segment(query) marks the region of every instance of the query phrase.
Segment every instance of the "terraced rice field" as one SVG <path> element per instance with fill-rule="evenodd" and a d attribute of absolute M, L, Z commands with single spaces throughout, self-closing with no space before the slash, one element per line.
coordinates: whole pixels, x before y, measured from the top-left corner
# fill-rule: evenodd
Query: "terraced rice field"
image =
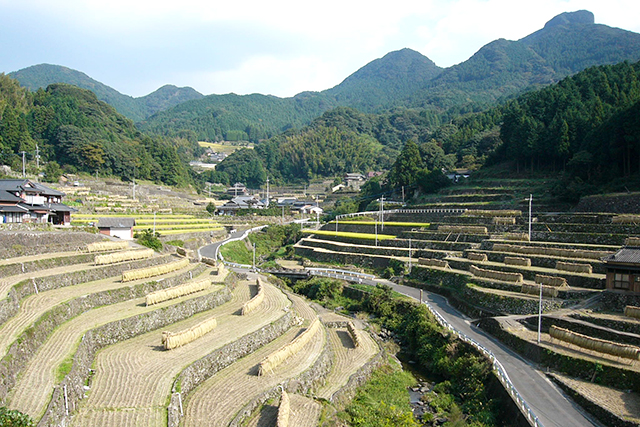
<path fill-rule="evenodd" d="M 253 282 L 241 282 L 234 291 L 232 300 L 215 309 L 197 315 L 163 329 L 173 332 L 193 326 L 205 318 L 215 316 L 218 322 L 217 328 L 195 341 L 170 351 L 165 351 L 160 347 L 161 331 L 154 331 L 109 347 L 99 353 L 94 363 L 96 372 L 91 384 L 91 390 L 74 421 L 74 425 L 82 426 L 93 425 L 115 425 L 122 426 L 155 425 L 159 426 L 166 425 L 166 404 L 171 392 L 172 381 L 185 367 L 216 349 L 266 325 L 281 317 L 290 302 L 283 293 L 271 285 L 265 285 L 265 300 L 257 310 L 248 315 L 240 316 L 238 312 L 244 303 L 250 299 L 250 291 Z"/>
<path fill-rule="evenodd" d="M 218 231 L 225 229 L 219 223 L 207 218 L 197 218 L 193 215 L 179 214 L 168 214 L 156 215 L 154 220 L 154 215 L 144 214 L 98 214 L 72 214 L 72 225 L 87 225 L 91 223 L 97 224 L 99 218 L 135 218 L 136 224 L 134 227 L 134 231 L 144 230 L 153 228 L 162 235 L 169 235 L 196 232 Z"/>
<path fill-rule="evenodd" d="M 104 279 L 56 289 L 31 295 L 25 298 L 20 304 L 20 309 L 18 313 L 0 326 L 0 357 L 4 357 L 8 348 L 17 337 L 43 314 L 50 308 L 69 300 L 86 295 L 98 292 L 112 290 L 122 287 L 121 274 Z M 144 283 L 148 278 L 126 283 L 129 287 L 139 283 Z M 173 273 L 176 274 L 189 269 L 186 268 Z"/>
<path fill-rule="evenodd" d="M 71 358 L 82 336 L 89 330 L 113 321 L 133 316 L 162 308 L 192 298 L 198 297 L 205 292 L 201 292 L 147 307 L 143 298 L 132 299 L 121 303 L 97 308 L 86 312 L 61 325 L 38 350 L 21 374 L 20 378 L 9 397 L 10 406 L 37 419 L 43 415 L 57 380 L 59 370 L 65 361 Z M 217 292 L 222 286 L 212 286 L 206 292 Z M 205 271 L 200 278 L 209 277 L 209 271 Z M 223 280 L 223 276 L 210 276 L 219 280 Z"/>
<path fill-rule="evenodd" d="M 259 362 L 267 356 L 293 340 L 300 333 L 318 316 L 300 297 L 290 296 L 294 301 L 294 308 L 305 320 L 303 327 L 294 327 L 277 339 L 261 348 L 257 351 L 219 372 L 196 389 L 185 401 L 185 408 L 184 427 L 193 426 L 212 425 L 219 426 L 228 425 L 239 410 L 249 401 L 263 392 L 272 388 L 288 378 L 296 376 L 312 365 L 315 360 L 321 353 L 326 340 L 324 328 L 319 329 L 311 340 L 303 349 L 274 369 L 273 373 L 263 376 L 257 376 Z"/>
<path fill-rule="evenodd" d="M 325 386 L 318 391 L 317 396 L 329 400 L 333 394 L 346 384 L 352 374 L 365 364 L 380 351 L 378 345 L 366 331 L 359 330 L 359 334 L 361 341 L 361 346 L 355 347 L 351 338 L 346 328 L 328 328 L 328 332 L 329 342 L 332 348 L 334 355 L 334 362 Z"/>
<path fill-rule="evenodd" d="M 304 347 L 269 374 L 257 377 L 258 364 L 267 356 L 290 342 L 307 328 L 318 315 L 306 300 L 294 294 L 286 294 L 263 279 L 264 300 L 254 311 L 241 316 L 241 307 L 257 293 L 256 275 L 250 273 L 251 279 L 242 280 L 233 288 L 231 300 L 214 308 L 170 325 L 103 348 L 95 356 L 85 398 L 73 406 L 69 426 L 167 426 L 167 409 L 175 379 L 184 369 L 222 347 L 270 325 L 291 311 L 303 321 L 272 341 L 214 374 L 188 395 L 183 396 L 184 410 L 183 425 L 227 425 L 245 405 L 262 393 L 306 371 L 328 347 L 332 347 L 335 366 L 322 389 L 313 391 L 329 397 L 346 383 L 349 377 L 377 353 L 377 346 L 370 336 L 363 332 L 363 345 L 357 349 L 349 348 L 350 341 L 342 335 L 346 330 L 325 328 L 323 324 Z M 34 325 L 56 312 L 53 319 L 68 319 L 58 307 L 74 307 L 87 296 L 92 296 L 90 308 L 70 319 L 50 324 L 29 353 L 17 364 L 6 364 L 3 369 L 13 369 L 2 396 L 7 407 L 28 414 L 37 421 L 47 413 L 53 392 L 70 370 L 78 348 L 86 333 L 102 326 L 180 304 L 221 290 L 226 274 L 215 276 L 210 268 L 191 280 L 207 278 L 220 283 L 202 291 L 147 307 L 143 296 L 123 301 L 119 296 L 111 300 L 111 291 L 147 283 L 151 279 L 142 279 L 122 284 L 120 268 L 111 277 L 52 289 L 29 295 L 21 300 L 17 313 L 0 325 L 0 358 L 5 362 L 17 352 L 13 344 L 29 338 Z M 176 332 L 193 326 L 210 317 L 216 318 L 217 327 L 196 340 L 170 351 L 164 350 L 161 343 L 162 331 Z M 0 278 L 0 296 L 5 297 L 13 285 L 23 280 L 91 270 L 106 267 L 84 262 Z M 312 398 L 291 393 L 291 425 L 304 427 L 317 425 L 322 404 Z M 47 258 L 59 258 L 77 255 L 77 251 L 3 260 L 2 264 L 13 264 Z M 165 280 L 178 275 L 187 276 L 196 264 L 152 280 Z M 264 416 L 256 416 L 249 425 L 267 420 Z M 117 265 L 135 268 L 136 264 L 125 262 Z M 103 302 L 103 295 L 110 301 L 122 301 L 115 303 Z M 174 257 L 166 256 L 168 263 Z"/>

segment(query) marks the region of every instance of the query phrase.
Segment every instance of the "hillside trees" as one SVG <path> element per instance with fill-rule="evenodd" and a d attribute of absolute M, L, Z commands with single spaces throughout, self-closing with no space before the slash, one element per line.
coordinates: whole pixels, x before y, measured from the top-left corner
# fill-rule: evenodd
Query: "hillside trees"
<path fill-rule="evenodd" d="M 16 166 L 20 159 L 16 154 L 21 151 L 28 151 L 28 157 L 34 158 L 37 143 L 43 161 L 54 161 L 68 171 L 100 172 L 104 174 L 120 176 L 125 179 L 146 179 L 163 182 L 172 185 L 186 185 L 192 181 L 185 160 L 201 151 L 195 139 L 177 138 L 172 140 L 168 138 L 142 135 L 129 120 L 117 113 L 113 107 L 97 99 L 95 93 L 66 84 L 52 84 L 45 90 L 40 89 L 33 94 L 18 86 L 16 81 L 0 74 L 0 148 L 3 154 L 0 161 Z"/>

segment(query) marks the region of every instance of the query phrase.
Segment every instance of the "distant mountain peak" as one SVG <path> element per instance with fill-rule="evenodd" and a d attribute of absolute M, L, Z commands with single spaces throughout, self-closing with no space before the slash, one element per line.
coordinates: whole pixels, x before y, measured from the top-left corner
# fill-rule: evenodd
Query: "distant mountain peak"
<path fill-rule="evenodd" d="M 546 23 L 544 27 L 546 29 L 561 25 L 582 24 L 595 24 L 595 18 L 593 13 L 589 11 L 585 10 L 580 10 L 573 12 L 565 12 L 561 14 L 556 16 Z"/>

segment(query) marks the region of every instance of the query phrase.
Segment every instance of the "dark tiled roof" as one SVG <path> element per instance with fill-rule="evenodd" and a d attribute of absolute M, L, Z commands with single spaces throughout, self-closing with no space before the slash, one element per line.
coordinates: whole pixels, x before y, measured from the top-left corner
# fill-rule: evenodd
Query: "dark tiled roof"
<path fill-rule="evenodd" d="M 47 195 L 58 196 L 64 196 L 65 194 L 59 191 L 50 188 L 46 186 L 28 179 L 7 179 L 3 180 L 0 180 L 0 190 L 15 192 L 21 192 L 23 189 L 31 193 L 39 193 Z"/>
<path fill-rule="evenodd" d="M 4 190 L 0 189 L 0 202 L 11 202 L 15 203 L 18 202 L 22 202 L 25 201 L 21 198 L 6 190 Z"/>
<path fill-rule="evenodd" d="M 74 212 L 78 210 L 64 204 L 60 203 L 52 203 L 47 205 L 50 209 L 51 211 L 56 212 Z"/>
<path fill-rule="evenodd" d="M 99 218 L 97 228 L 131 228 L 135 226 L 135 222 L 134 218 Z"/>
<path fill-rule="evenodd" d="M 0 206 L 0 212 L 15 212 L 24 213 L 29 211 L 25 208 L 17 205 L 13 205 L 11 206 Z"/>
<path fill-rule="evenodd" d="M 603 262 L 604 261 L 608 263 L 632 264 L 636 264 L 640 265 L 640 247 L 624 247 L 617 252 L 613 255 L 603 258 Z"/>

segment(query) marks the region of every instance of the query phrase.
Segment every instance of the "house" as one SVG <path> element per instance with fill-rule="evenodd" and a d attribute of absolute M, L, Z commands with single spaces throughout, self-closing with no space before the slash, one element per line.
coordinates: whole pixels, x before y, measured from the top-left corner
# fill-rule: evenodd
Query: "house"
<path fill-rule="evenodd" d="M 264 209 L 266 205 L 265 201 L 261 201 L 257 196 L 239 196 L 235 197 L 231 200 L 218 208 L 218 212 L 223 215 L 233 215 L 236 211 L 246 209 Z"/>
<path fill-rule="evenodd" d="M 135 219 L 131 218 L 121 218 L 113 217 L 111 218 L 99 218 L 97 226 L 99 233 L 105 235 L 119 238 L 125 240 L 133 240 L 133 228 L 135 225 Z"/>
<path fill-rule="evenodd" d="M 360 188 L 362 185 L 366 180 L 364 176 L 364 175 L 357 173 L 347 173 L 344 178 L 346 185 L 346 187 L 348 187 L 356 191 L 360 191 Z"/>
<path fill-rule="evenodd" d="M 245 185 L 240 183 L 236 183 L 231 187 L 227 188 L 226 193 L 230 195 L 237 196 L 244 196 L 248 194 L 248 193 L 247 189 Z"/>
<path fill-rule="evenodd" d="M 29 179 L 9 179 L 0 181 L 0 218 L 4 224 L 9 222 L 18 223 L 28 222 L 37 223 L 51 223 L 55 225 L 70 225 L 70 213 L 74 210 L 62 203 L 64 193 L 50 188 Z"/>
<path fill-rule="evenodd" d="M 280 207 L 289 207 L 293 205 L 297 200 L 295 197 L 281 197 L 277 198 L 277 206 Z"/>
<path fill-rule="evenodd" d="M 614 254 L 604 258 L 603 259 L 606 269 L 606 289 L 610 290 L 628 292 L 640 292 L 640 239 L 634 239 L 631 238 L 627 240 L 627 245 Z"/>

